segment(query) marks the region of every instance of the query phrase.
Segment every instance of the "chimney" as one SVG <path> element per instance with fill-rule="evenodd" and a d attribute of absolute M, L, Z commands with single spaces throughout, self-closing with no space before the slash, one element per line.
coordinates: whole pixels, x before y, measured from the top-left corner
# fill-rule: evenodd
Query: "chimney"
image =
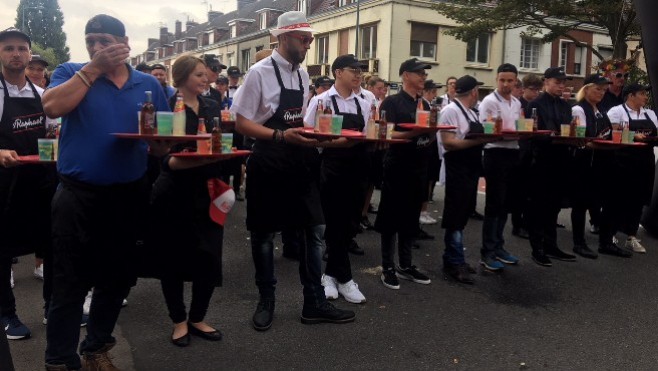
<path fill-rule="evenodd" d="M 208 22 L 212 22 L 214 19 L 223 15 L 225 14 L 219 11 L 212 11 L 212 10 L 208 12 Z"/>
<path fill-rule="evenodd" d="M 194 22 L 195 21 L 188 20 L 186 23 L 186 31 L 190 31 L 193 27 L 198 26 L 198 23 Z"/>
<path fill-rule="evenodd" d="M 160 36 L 159 38 L 161 46 L 162 46 L 168 43 L 168 29 L 166 26 L 162 26 L 161 28 L 160 26 Z"/>
<path fill-rule="evenodd" d="M 175 39 L 177 40 L 181 38 L 182 34 L 182 25 L 181 21 L 177 20 L 175 22 Z"/>
<path fill-rule="evenodd" d="M 148 48 L 153 44 L 159 41 L 159 39 L 152 38 L 148 38 L 147 43 L 147 48 Z"/>

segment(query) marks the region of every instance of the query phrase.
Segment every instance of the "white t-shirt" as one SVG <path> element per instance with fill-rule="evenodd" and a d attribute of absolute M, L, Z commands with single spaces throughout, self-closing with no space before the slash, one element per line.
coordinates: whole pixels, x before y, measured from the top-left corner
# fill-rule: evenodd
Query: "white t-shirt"
<path fill-rule="evenodd" d="M 615 106 L 610 109 L 607 113 L 610 122 L 616 124 L 622 121 L 629 121 L 629 113 L 630 115 L 630 119 L 635 120 L 642 120 L 646 119 L 645 112 L 650 119 L 658 128 L 658 119 L 654 111 L 650 109 L 641 108 L 639 112 L 631 109 L 625 104 Z"/>
<path fill-rule="evenodd" d="M 449 125 L 458 127 L 452 131 L 456 134 L 456 138 L 462 140 L 466 137 L 470 130 L 469 120 L 466 117 L 460 108 L 460 105 L 472 121 L 478 122 L 478 115 L 471 109 L 465 108 L 458 99 L 455 99 L 441 111 L 440 121 L 441 125 Z M 444 152 L 448 152 L 446 149 Z"/>
<path fill-rule="evenodd" d="M 19 89 L 17 85 L 13 85 L 7 82 L 7 89 L 10 97 L 34 98 L 34 94 L 32 89 L 30 85 L 26 83 L 23 88 Z M 4 112 L 4 97 L 5 97 L 3 84 L 0 81 L 0 119 Z M 46 117 L 46 127 L 52 126 L 57 124 L 57 121 L 58 120 Z M 44 91 L 41 87 L 34 85 L 35 88 L 40 97 L 42 96 Z"/>
<path fill-rule="evenodd" d="M 510 96 L 512 100 L 507 100 L 495 91 L 485 97 L 479 106 L 479 118 L 480 122 L 486 122 L 489 116 L 495 118 L 499 109 L 503 120 L 503 130 L 509 130 L 516 131 L 516 120 L 518 119 L 521 112 L 521 103 L 517 98 Z M 518 141 L 502 141 L 485 144 L 485 149 L 492 148 L 501 148 L 518 149 Z"/>
<path fill-rule="evenodd" d="M 370 118 L 370 103 L 353 92 L 351 94 L 347 99 L 344 99 L 337 91 L 333 85 L 330 89 L 317 96 L 313 97 L 308 104 L 308 108 L 304 117 L 305 126 L 314 126 L 315 116 L 319 100 L 323 103 L 323 107 L 327 102 L 331 102 L 331 108 L 334 112 L 333 102 L 331 100 L 331 96 L 335 97 L 338 108 L 341 113 L 357 114 L 357 108 L 354 102 L 355 97 L 359 103 L 364 120 L 364 126 Z"/>
<path fill-rule="evenodd" d="M 281 91 L 272 62 L 272 58 L 277 62 L 285 89 L 299 90 L 298 70 L 301 76 L 303 93 L 302 105 L 302 116 L 306 111 L 309 83 L 309 77 L 307 72 L 298 65 L 294 66 L 280 55 L 275 48 L 271 58 L 265 58 L 252 66 L 234 98 L 230 111 L 258 124 L 263 124 L 273 116 L 279 106 Z"/>

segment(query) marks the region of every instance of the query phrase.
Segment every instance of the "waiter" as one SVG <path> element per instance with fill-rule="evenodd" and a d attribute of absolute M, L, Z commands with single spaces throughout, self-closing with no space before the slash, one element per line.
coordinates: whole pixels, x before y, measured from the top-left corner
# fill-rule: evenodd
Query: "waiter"
<path fill-rule="evenodd" d="M 391 289 L 400 289 L 399 278 L 422 284 L 430 284 L 431 280 L 412 264 L 412 248 L 416 238 L 422 202 L 427 198 L 427 167 L 431 145 L 436 135 L 400 128 L 397 124 L 415 122 L 416 111 L 420 101 L 424 110 L 429 110 L 429 105 L 423 101 L 422 94 L 427 74 L 425 70 L 430 69 L 430 65 L 413 58 L 403 62 L 399 69 L 399 75 L 402 79 L 403 87 L 398 94 L 387 97 L 381 104 L 379 108 L 382 117 L 384 110 L 387 123 L 396 123 L 393 139 L 410 139 L 410 143 L 392 145 L 384 156 L 384 176 L 381 194 L 381 201 L 374 228 L 381 233 L 382 264 L 383 270 L 380 278 L 384 286 Z M 399 266 L 394 264 L 396 234 L 398 243 Z"/>
<path fill-rule="evenodd" d="M 216 81 L 218 77 L 222 70 L 226 68 L 226 65 L 222 64 L 217 58 L 215 54 L 205 54 L 201 56 L 206 65 L 206 70 L 208 81 L 206 89 L 202 94 L 204 97 L 212 99 L 219 103 L 223 102 L 222 101 L 222 95 L 217 89 L 213 88 L 210 84 Z"/>
<path fill-rule="evenodd" d="M 350 303 L 365 303 L 366 299 L 359 289 L 357 284 L 353 281 L 348 250 L 353 238 L 357 234 L 367 187 L 369 161 L 367 149 L 364 143 L 355 145 L 344 138 L 327 143 L 322 153 L 321 172 L 321 189 L 322 205 L 326 222 L 325 240 L 327 245 L 328 257 L 325 274 L 321 277 L 327 299 L 336 299 L 340 293 Z M 353 54 L 336 57 L 331 67 L 336 83 L 326 92 L 312 99 L 306 112 L 305 121 L 309 125 L 314 122 L 318 102 L 329 103 L 334 114 L 343 116 L 342 128 L 363 132 L 370 115 L 370 103 L 356 95 L 353 90 L 360 82 L 359 76 L 366 67 Z"/>
<path fill-rule="evenodd" d="M 317 182 L 309 163 L 317 157 L 316 140 L 308 139 L 301 135 L 309 83 L 308 73 L 300 67 L 313 40 L 312 30 L 303 12 L 290 11 L 279 16 L 276 28 L 270 31 L 278 40 L 278 46 L 273 52 L 271 57 L 253 66 L 245 80 L 231 109 L 237 116 L 237 130 L 246 136 L 256 139 L 247 167 L 247 228 L 251 234 L 252 253 L 256 272 L 255 276 L 260 298 L 252 320 L 255 330 L 264 331 L 271 327 L 274 313 L 276 279 L 274 275 L 273 240 L 277 231 L 289 229 L 303 229 L 307 244 L 300 252 L 300 279 L 304 288 L 304 303 L 301 319 L 302 323 L 309 324 L 322 322 L 341 323 L 352 322 L 355 317 L 354 312 L 337 309 L 327 302 L 321 280 L 321 258 L 323 246 L 324 220 Z"/>
<path fill-rule="evenodd" d="M 441 124 L 455 126 L 456 130 L 452 132 L 441 132 L 442 145 L 445 149 L 443 164 L 446 176 L 445 204 L 443 213 L 442 226 L 445 230 L 445 249 L 443 257 L 443 269 L 446 274 L 461 283 L 470 284 L 474 283 L 470 275 L 476 271 L 470 265 L 465 262 L 463 240 L 463 231 L 474 208 L 475 200 L 471 195 L 477 192 L 478 181 L 482 170 L 482 147 L 486 142 L 483 138 L 475 139 L 465 139 L 468 134 L 484 133 L 484 129 L 478 118 L 477 114 L 473 109 L 478 100 L 478 87 L 483 82 L 478 82 L 474 77 L 467 75 L 455 80 L 455 95 L 451 103 L 442 110 Z"/>
<path fill-rule="evenodd" d="M 504 268 L 504 264 L 517 264 L 519 259 L 504 249 L 504 239 L 503 234 L 506 224 L 511 192 L 510 191 L 512 173 L 518 165 L 519 159 L 519 147 L 517 141 L 500 141 L 500 142 L 486 144 L 483 156 L 483 167 L 487 190 L 485 204 L 485 212 L 482 231 L 482 243 L 480 264 L 487 269 L 494 271 Z M 488 117 L 502 117 L 502 130 L 516 131 L 516 122 L 521 112 L 521 102 L 511 94 L 517 83 L 517 69 L 513 64 L 506 63 L 498 66 L 496 79 L 497 89 L 485 97 L 480 105 L 479 116 L 480 123 L 486 121 Z"/>
<path fill-rule="evenodd" d="M 0 77 L 0 227 L 1 236 L 0 241 L 0 320 L 8 339 L 15 340 L 29 338 L 31 334 L 29 329 L 21 322 L 16 313 L 16 304 L 10 282 L 12 258 L 34 252 L 50 245 L 50 202 L 56 186 L 54 167 L 46 165 L 34 165 L 20 166 L 19 156 L 38 155 L 37 140 L 45 137 L 47 121 L 41 102 L 42 89 L 36 86 L 26 78 L 25 70 L 31 58 L 31 39 L 17 28 L 10 28 L 0 32 L 0 62 L 2 66 Z M 54 120 L 47 124 L 55 124 Z"/>
<path fill-rule="evenodd" d="M 229 80 L 229 84 L 227 93 L 227 97 L 232 100 L 234 96 L 239 87 L 239 81 L 243 74 L 237 66 L 232 66 L 227 69 L 227 75 Z"/>
<path fill-rule="evenodd" d="M 564 261 L 575 261 L 575 256 L 564 252 L 557 246 L 557 219 L 563 200 L 567 193 L 567 189 L 571 156 L 570 146 L 561 144 L 553 144 L 546 138 L 540 138 L 533 141 L 533 162 L 530 169 L 530 189 L 528 209 L 529 238 L 532 249 L 532 259 L 539 265 L 548 267 L 552 266 L 551 258 Z M 527 105 L 526 112 L 526 117 L 530 117 L 534 108 L 537 112 L 539 130 L 550 130 L 560 134 L 561 124 L 569 124 L 572 118 L 570 104 L 561 98 L 565 87 L 565 80 L 572 79 L 565 74 L 563 67 L 552 67 L 545 70 L 544 77 L 544 93 Z"/>

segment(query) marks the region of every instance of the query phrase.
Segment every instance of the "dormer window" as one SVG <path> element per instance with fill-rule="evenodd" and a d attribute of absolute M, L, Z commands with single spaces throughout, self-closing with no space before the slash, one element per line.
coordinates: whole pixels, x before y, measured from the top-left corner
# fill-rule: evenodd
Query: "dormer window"
<path fill-rule="evenodd" d="M 230 26 L 230 36 L 231 38 L 235 38 L 237 35 L 237 25 L 234 24 Z"/>
<path fill-rule="evenodd" d="M 306 0 L 298 0 L 297 5 L 298 12 L 299 11 L 303 13 L 306 14 Z"/>
<path fill-rule="evenodd" d="M 259 14 L 259 18 L 260 30 L 263 30 L 267 28 L 267 12 L 262 12 L 264 13 Z"/>

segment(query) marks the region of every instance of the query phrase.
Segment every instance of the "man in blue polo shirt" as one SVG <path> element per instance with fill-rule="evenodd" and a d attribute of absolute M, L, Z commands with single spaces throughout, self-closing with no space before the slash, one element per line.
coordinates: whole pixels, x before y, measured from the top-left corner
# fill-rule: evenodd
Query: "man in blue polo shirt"
<path fill-rule="evenodd" d="M 155 78 L 135 71 L 125 63 L 130 51 L 124 25 L 118 19 L 105 15 L 97 15 L 88 22 L 85 29 L 86 46 L 91 60 L 88 64 L 66 63 L 57 67 L 53 74 L 50 87 L 43 97 L 44 110 L 50 117 L 63 117 L 60 137 L 58 169 L 61 181 L 52 203 L 54 260 L 54 288 L 48 316 L 46 362 L 46 369 L 80 369 L 100 369 L 99 365 L 112 365 L 106 352 L 116 344 L 112 334 L 123 299 L 136 281 L 133 257 L 138 230 L 144 223 L 138 219 L 149 197 L 145 174 L 147 165 L 147 143 L 115 138 L 110 132 L 137 132 L 137 113 L 145 97 L 145 91 L 151 91 L 156 110 L 163 111 L 169 110 L 163 91 Z M 87 336 L 80 346 L 83 364 L 76 352 L 83 303 L 87 292 L 93 286 L 94 292 L 89 317 Z"/>

